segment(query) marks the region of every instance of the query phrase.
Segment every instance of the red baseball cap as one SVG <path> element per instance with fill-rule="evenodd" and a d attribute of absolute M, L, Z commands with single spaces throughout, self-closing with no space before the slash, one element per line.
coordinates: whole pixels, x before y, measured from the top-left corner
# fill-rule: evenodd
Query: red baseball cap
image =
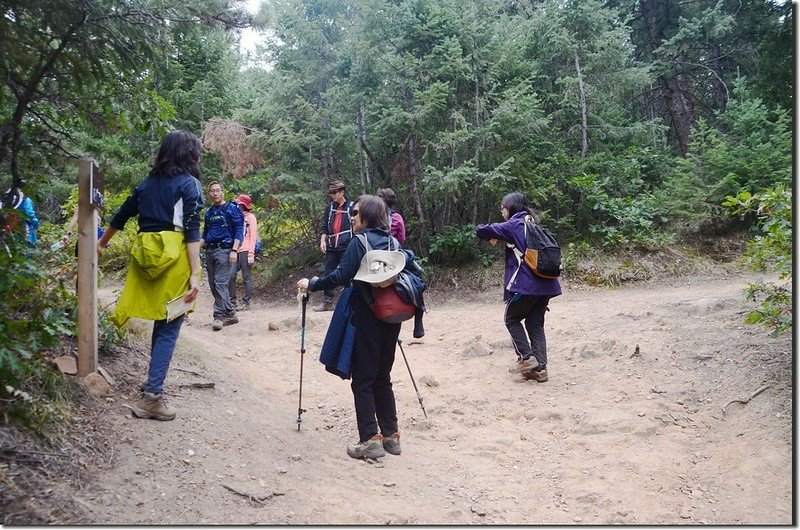
<path fill-rule="evenodd" d="M 252 210 L 252 200 L 249 195 L 241 194 L 233 201 L 237 204 L 243 205 L 246 210 L 248 211 Z"/>

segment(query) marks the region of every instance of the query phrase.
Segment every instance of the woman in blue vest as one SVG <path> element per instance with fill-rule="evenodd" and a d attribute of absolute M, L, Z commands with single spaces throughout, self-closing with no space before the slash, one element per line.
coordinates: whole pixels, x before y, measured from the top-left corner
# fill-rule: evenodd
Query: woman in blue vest
<path fill-rule="evenodd" d="M 521 192 L 513 192 L 506 195 L 501 202 L 501 212 L 504 222 L 478 225 L 476 229 L 476 236 L 487 241 L 500 240 L 506 243 L 505 258 L 504 291 L 503 299 L 506 303 L 505 324 L 512 338 L 517 360 L 508 370 L 512 373 L 521 373 L 527 379 L 533 379 L 538 382 L 548 381 L 546 340 L 544 329 L 545 316 L 550 299 L 561 294 L 560 282 L 556 279 L 546 279 L 536 276 L 528 266 L 519 260 L 513 250 L 512 246 L 525 251 L 525 218 L 530 215 L 537 219 L 536 214 L 528 208 L 527 201 Z"/>

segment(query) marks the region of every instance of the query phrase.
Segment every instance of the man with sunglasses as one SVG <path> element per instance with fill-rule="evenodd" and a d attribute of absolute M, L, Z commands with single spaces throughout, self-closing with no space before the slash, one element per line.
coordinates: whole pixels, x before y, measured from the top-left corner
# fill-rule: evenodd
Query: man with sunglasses
<path fill-rule="evenodd" d="M 335 180 L 328 185 L 328 194 L 331 200 L 327 205 L 319 231 L 320 239 L 320 250 L 325 256 L 325 275 L 330 274 L 339 264 L 352 236 L 353 202 L 346 199 L 346 187 L 344 182 L 340 180 Z M 316 311 L 333 311 L 334 290 L 324 290 L 322 303 L 312 308 Z"/>

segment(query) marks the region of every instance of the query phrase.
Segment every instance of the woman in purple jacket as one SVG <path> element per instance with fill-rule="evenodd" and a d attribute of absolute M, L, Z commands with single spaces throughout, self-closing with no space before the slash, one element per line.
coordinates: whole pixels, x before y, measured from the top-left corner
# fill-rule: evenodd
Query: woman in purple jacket
<path fill-rule="evenodd" d="M 546 342 L 544 328 L 545 313 L 550 299 L 561 294 L 561 288 L 557 279 L 544 279 L 535 275 L 527 265 L 517 259 L 513 246 L 525 253 L 525 239 L 524 226 L 526 217 L 530 215 L 538 222 L 537 215 L 528 208 L 524 195 L 519 192 L 513 192 L 506 195 L 501 202 L 501 212 L 504 222 L 478 225 L 476 229 L 476 235 L 483 240 L 500 240 L 506 243 L 504 285 L 504 301 L 506 302 L 505 323 L 512 339 L 517 357 L 517 362 L 508 369 L 512 373 L 522 373 L 526 379 L 533 379 L 538 382 L 548 381 Z"/>

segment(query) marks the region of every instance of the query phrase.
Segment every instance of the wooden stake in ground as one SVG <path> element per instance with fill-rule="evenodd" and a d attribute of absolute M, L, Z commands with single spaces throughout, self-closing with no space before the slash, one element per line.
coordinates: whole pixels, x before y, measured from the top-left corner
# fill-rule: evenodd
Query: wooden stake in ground
<path fill-rule="evenodd" d="M 97 215 L 94 208 L 98 201 L 94 200 L 95 190 L 102 190 L 102 185 L 98 188 L 97 182 L 102 182 L 96 163 L 91 158 L 82 158 L 79 163 L 78 185 L 79 189 L 78 214 L 78 269 L 77 273 L 78 317 L 78 376 L 83 377 L 97 370 L 98 341 L 97 278 L 98 257 L 97 252 Z"/>

